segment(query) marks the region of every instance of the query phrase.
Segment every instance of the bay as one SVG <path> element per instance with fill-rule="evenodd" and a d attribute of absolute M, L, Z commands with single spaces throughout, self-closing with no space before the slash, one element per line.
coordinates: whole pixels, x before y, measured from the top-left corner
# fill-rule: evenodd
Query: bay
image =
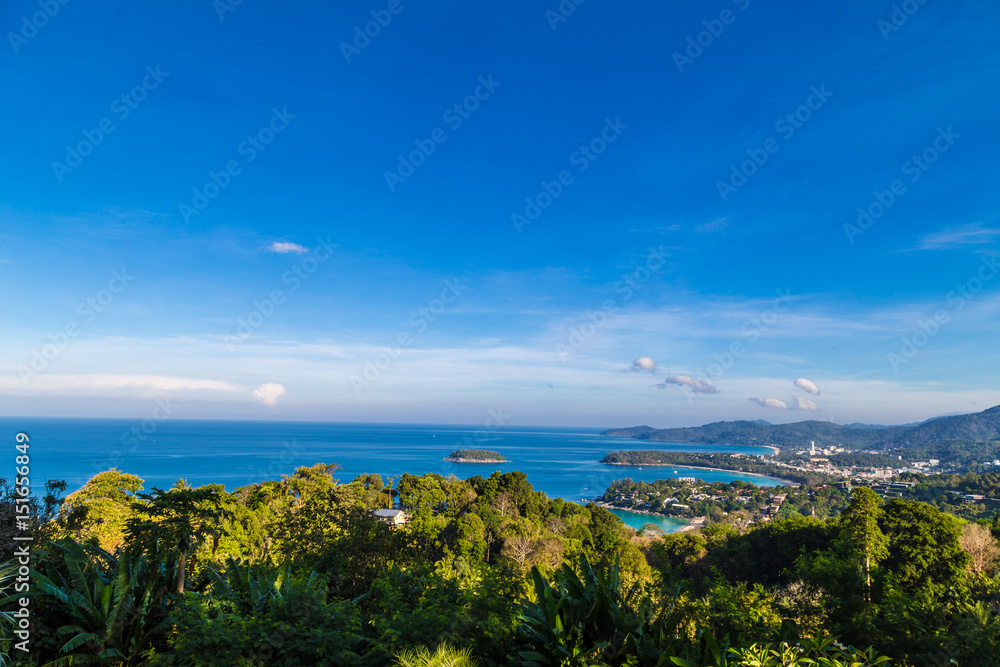
<path fill-rule="evenodd" d="M 672 477 L 693 477 L 707 481 L 745 480 L 763 486 L 777 485 L 779 480 L 746 473 L 671 466 L 609 466 L 599 462 L 607 453 L 624 449 L 648 449 L 664 451 L 769 454 L 772 450 L 762 447 L 639 441 L 601 436 L 598 429 L 563 427 L 511 427 L 496 428 L 450 425 L 186 420 L 173 419 L 157 423 L 151 420 L 24 418 L 0 417 L 0 442 L 10 443 L 8 462 L 0 458 L 0 477 L 13 477 L 15 464 L 14 437 L 19 430 L 31 435 L 31 479 L 37 493 L 45 480 L 66 480 L 71 493 L 96 473 L 114 467 L 142 478 L 146 488 L 168 488 L 181 477 L 195 486 L 211 483 L 222 484 L 229 490 L 252 483 L 292 474 L 296 468 L 320 462 L 340 465 L 334 476 L 345 482 L 361 474 L 374 473 L 386 477 L 408 473 L 487 477 L 494 472 L 524 471 L 534 489 L 578 503 L 600 496 L 615 479 L 627 478 L 649 482 Z M 506 463 L 452 463 L 442 459 L 460 447 L 496 450 L 510 461 Z M 658 517 L 619 510 L 614 513 L 636 528 Z M 678 529 L 684 522 L 664 516 L 660 527 L 666 531 Z"/>

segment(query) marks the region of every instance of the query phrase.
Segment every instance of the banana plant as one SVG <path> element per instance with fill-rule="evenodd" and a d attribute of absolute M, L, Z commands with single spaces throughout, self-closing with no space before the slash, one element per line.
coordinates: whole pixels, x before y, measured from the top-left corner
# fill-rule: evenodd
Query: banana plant
<path fill-rule="evenodd" d="M 290 564 L 286 563 L 276 568 L 259 567 L 255 568 L 231 557 L 226 560 L 226 568 L 221 574 L 213 567 L 206 568 L 206 573 L 218 597 L 228 601 L 241 613 L 248 614 L 262 611 L 273 601 L 279 600 L 292 591 L 304 592 L 309 591 L 316 593 L 319 599 L 325 599 L 326 589 L 326 582 L 323 576 L 313 571 L 303 579 L 292 577 Z"/>
<path fill-rule="evenodd" d="M 886 656 L 879 656 L 875 648 L 859 649 L 841 644 L 830 637 L 824 636 L 803 640 L 794 644 L 783 642 L 774 644 L 756 643 L 746 647 L 730 647 L 725 651 L 720 651 L 717 643 L 708 634 L 706 648 L 701 658 L 689 656 L 672 658 L 673 662 L 680 667 L 867 667 L 888 666 L 890 659 Z"/>
<path fill-rule="evenodd" d="M 17 624 L 16 619 L 8 612 L 0 611 L 0 667 L 7 667 L 10 648 L 14 641 L 13 631 Z M 0 607 L 6 607 L 14 604 L 17 596 L 9 593 L 8 589 L 13 587 L 19 564 L 12 561 L 0 565 Z"/>
<path fill-rule="evenodd" d="M 609 663 L 618 664 L 628 660 L 656 667 L 671 664 L 663 648 L 675 637 L 680 615 L 670 606 L 656 614 L 650 600 L 638 584 L 623 593 L 618 560 L 606 571 L 594 571 L 586 557 L 581 557 L 579 572 L 565 563 L 550 584 L 536 567 L 530 571 L 536 600 L 520 603 L 519 617 L 522 635 L 532 649 L 520 652 L 521 663 L 533 667 L 561 666 L 588 667 Z"/>
<path fill-rule="evenodd" d="M 58 667 L 81 664 L 118 665 L 128 667 L 145 664 L 153 650 L 153 642 L 162 630 L 162 601 L 167 581 L 163 568 L 150 563 L 143 554 L 119 558 L 97 547 L 85 547 L 66 537 L 48 545 L 53 557 L 46 562 L 45 573 L 32 572 L 36 585 L 36 594 L 44 602 L 54 603 L 69 620 L 57 630 L 57 635 L 69 637 L 59 651 L 65 655 L 48 663 L 43 667 Z"/>

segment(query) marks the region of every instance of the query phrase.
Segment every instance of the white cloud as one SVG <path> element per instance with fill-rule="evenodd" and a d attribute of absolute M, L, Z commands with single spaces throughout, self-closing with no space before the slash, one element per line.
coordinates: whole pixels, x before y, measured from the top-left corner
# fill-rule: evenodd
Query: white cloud
<path fill-rule="evenodd" d="M 253 397 L 266 405 L 276 405 L 279 397 L 287 392 L 283 385 L 276 383 L 263 383 L 258 389 L 253 392 Z"/>
<path fill-rule="evenodd" d="M 818 405 L 810 400 L 792 396 L 789 402 L 774 398 L 764 398 L 752 397 L 747 400 L 759 406 L 783 410 L 792 410 L 815 411 L 819 409 Z"/>
<path fill-rule="evenodd" d="M 686 386 L 696 393 L 713 394 L 719 393 L 717 388 L 712 384 L 687 376 L 672 376 L 664 379 L 664 382 L 654 386 L 661 388 L 666 388 L 670 385 Z"/>
<path fill-rule="evenodd" d="M 299 244 L 291 242 L 274 242 L 266 249 L 272 252 L 284 254 L 292 252 L 302 254 L 308 252 L 307 248 Z"/>
<path fill-rule="evenodd" d="M 815 384 L 807 379 L 803 378 L 799 378 L 794 381 L 794 386 L 795 386 L 813 395 L 820 395 L 821 392 Z"/>
<path fill-rule="evenodd" d="M 656 364 L 655 360 L 647 356 L 637 358 L 632 365 L 632 370 L 643 371 L 651 373 L 656 370 Z"/>
<path fill-rule="evenodd" d="M 817 404 L 810 400 L 795 396 L 793 396 L 790 408 L 793 409 L 808 411 L 816 411 L 819 409 Z"/>
<path fill-rule="evenodd" d="M 984 228 L 981 223 L 976 223 L 947 228 L 941 231 L 926 235 L 920 238 L 917 249 L 924 250 L 938 250 L 959 248 L 977 245 L 988 244 L 1000 239 L 1000 228 Z"/>
<path fill-rule="evenodd" d="M 789 409 L 789 407 L 785 402 L 775 398 L 764 398 L 752 397 L 748 399 L 751 403 L 759 405 L 759 406 L 785 410 Z"/>

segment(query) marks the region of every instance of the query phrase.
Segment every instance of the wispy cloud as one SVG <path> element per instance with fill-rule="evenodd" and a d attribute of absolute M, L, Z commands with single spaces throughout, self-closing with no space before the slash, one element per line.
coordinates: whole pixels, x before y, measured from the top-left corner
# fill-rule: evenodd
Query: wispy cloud
<path fill-rule="evenodd" d="M 814 411 L 819 410 L 819 406 L 812 401 L 794 395 L 788 402 L 775 398 L 766 398 L 752 397 L 748 399 L 751 403 L 764 407 L 782 410 L 791 410 Z"/>
<path fill-rule="evenodd" d="M 153 375 L 94 373 L 82 373 L 78 374 L 43 374 L 29 376 L 28 385 L 30 389 L 56 392 L 86 390 L 128 389 L 133 390 L 186 390 L 245 391 L 245 389 L 233 383 L 223 381 Z M 18 388 L 21 384 L 13 375 L 6 378 L 0 378 L 0 387 Z"/>
<path fill-rule="evenodd" d="M 658 388 L 666 388 L 671 385 L 684 386 L 696 393 L 709 394 L 714 394 L 719 393 L 717 388 L 712 384 L 687 376 L 682 375 L 678 376 L 673 376 L 665 378 L 663 383 L 655 385 Z"/>
<path fill-rule="evenodd" d="M 943 250 L 969 247 L 992 243 L 1000 240 L 1000 228 L 994 228 L 984 227 L 981 222 L 948 228 L 923 236 L 919 240 L 915 249 L 922 250 Z"/>
<path fill-rule="evenodd" d="M 281 254 L 293 253 L 303 254 L 309 251 L 307 248 L 299 244 L 291 242 L 280 242 L 276 241 L 266 248 L 268 251 Z"/>
<path fill-rule="evenodd" d="M 727 218 L 719 218 L 719 219 L 699 226 L 695 228 L 695 232 L 705 233 L 709 233 L 723 231 L 728 228 Z"/>
<path fill-rule="evenodd" d="M 750 402 L 763 407 L 785 410 L 789 409 L 789 407 L 785 402 L 775 398 L 766 398 L 752 397 L 748 399 Z"/>

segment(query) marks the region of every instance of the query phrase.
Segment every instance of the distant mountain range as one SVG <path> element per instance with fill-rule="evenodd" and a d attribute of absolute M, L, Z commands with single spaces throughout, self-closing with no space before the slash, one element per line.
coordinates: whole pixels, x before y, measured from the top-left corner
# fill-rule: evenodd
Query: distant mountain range
<path fill-rule="evenodd" d="M 773 445 L 783 448 L 808 447 L 811 440 L 818 446 L 841 446 L 851 449 L 885 448 L 898 447 L 909 448 L 925 446 L 944 440 L 984 441 L 1000 439 L 1000 404 L 978 413 L 934 418 L 921 423 L 890 426 L 858 424 L 843 425 L 820 421 L 806 421 L 788 424 L 770 424 L 762 420 L 750 421 L 715 422 L 698 427 L 660 429 L 644 426 L 605 430 L 602 435 L 628 437 L 640 440 L 743 445 Z"/>

